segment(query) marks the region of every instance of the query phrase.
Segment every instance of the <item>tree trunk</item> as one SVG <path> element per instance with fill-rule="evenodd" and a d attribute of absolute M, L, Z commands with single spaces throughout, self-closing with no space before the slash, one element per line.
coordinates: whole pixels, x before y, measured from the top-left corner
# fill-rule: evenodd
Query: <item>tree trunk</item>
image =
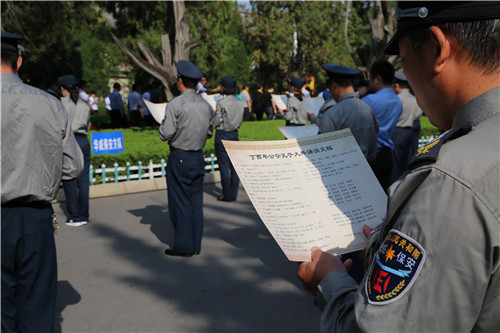
<path fill-rule="evenodd" d="M 173 1 L 175 24 L 175 45 L 173 61 L 172 60 L 172 51 L 168 34 L 161 35 L 162 47 L 162 62 L 155 58 L 152 52 L 146 46 L 142 40 L 138 41 L 137 44 L 144 58 L 135 52 L 111 32 L 111 36 L 120 49 L 138 66 L 161 81 L 164 87 L 167 100 L 170 101 L 174 96 L 169 86 L 176 84 L 176 78 L 177 72 L 175 67 L 175 63 L 181 60 L 188 60 L 190 51 L 193 48 L 201 44 L 199 41 L 194 42 L 190 41 L 189 24 L 189 19 L 185 11 L 184 1 Z"/>

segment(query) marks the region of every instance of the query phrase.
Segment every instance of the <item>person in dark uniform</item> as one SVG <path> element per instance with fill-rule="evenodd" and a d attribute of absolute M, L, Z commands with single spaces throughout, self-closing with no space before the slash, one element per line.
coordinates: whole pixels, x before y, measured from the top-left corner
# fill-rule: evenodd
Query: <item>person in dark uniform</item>
<path fill-rule="evenodd" d="M 254 95 L 252 99 L 253 102 L 252 107 L 252 112 L 254 112 L 256 116 L 256 120 L 259 121 L 263 120 L 264 108 L 264 89 L 263 85 L 259 85 L 257 90 Z"/>
<path fill-rule="evenodd" d="M 73 75 L 67 75 L 59 78 L 58 83 L 62 96 L 61 100 L 67 112 L 75 137 L 84 157 L 84 169 L 78 178 L 70 180 L 63 181 L 63 185 L 66 201 L 66 205 L 69 217 L 65 224 L 76 227 L 86 225 L 89 220 L 89 188 L 90 184 L 89 177 L 89 170 L 91 161 L 90 144 L 87 136 L 87 132 L 90 128 L 90 120 L 91 112 L 86 103 L 82 100 L 78 98 L 78 79 Z"/>
<path fill-rule="evenodd" d="M 1 331 L 5 333 L 16 332 L 52 332 L 56 302 L 57 280 L 57 262 L 54 235 L 55 222 L 51 202 L 55 199 L 61 179 L 68 180 L 77 177 L 83 169 L 83 157 L 75 139 L 67 113 L 60 101 L 46 92 L 22 83 L 17 73 L 23 59 L 19 56 L 18 43 L 23 37 L 2 31 L 1 36 L 1 167 L 1 277 L 2 284 L 1 299 Z"/>
<path fill-rule="evenodd" d="M 211 137 L 213 132 L 213 112 L 211 106 L 195 90 L 198 81 L 204 74 L 192 63 L 184 59 L 175 64 L 178 74 L 177 87 L 182 93 L 167 104 L 165 118 L 159 129 L 161 140 L 168 141 L 170 148 L 170 153 L 168 157 L 166 174 L 169 216 L 175 230 L 175 241 L 173 247 L 165 250 L 165 254 L 173 256 L 181 256 L 188 257 L 200 253 L 203 230 L 203 183 L 205 172 L 205 163 L 202 149 L 205 145 L 207 139 Z"/>
<path fill-rule="evenodd" d="M 221 81 L 222 90 L 224 98 L 219 100 L 216 105 L 215 122 L 216 129 L 215 140 L 215 150 L 220 172 L 223 194 L 216 200 L 223 201 L 235 201 L 237 197 L 239 184 L 239 178 L 230 160 L 222 142 L 222 140 L 238 141 L 238 130 L 243 121 L 244 109 L 243 103 L 235 96 L 237 88 L 236 81 L 233 77 L 224 77 Z"/>
<path fill-rule="evenodd" d="M 301 264 L 298 273 L 306 288 L 315 294 L 323 311 L 320 330 L 326 332 L 498 332 L 500 325 L 500 124 L 500 2 L 486 1 L 443 2 L 435 1 L 400 1 L 396 12 L 397 30 L 385 50 L 386 54 L 398 55 L 404 60 L 403 68 L 419 105 L 433 125 L 446 131 L 438 139 L 419 149 L 409 167 L 410 171 L 390 187 L 386 218 L 373 232 L 366 226 L 363 231 L 369 237 L 367 251 L 368 271 L 360 285 L 348 275 L 350 262 L 343 264 L 339 258 L 313 247 L 312 260 Z"/>

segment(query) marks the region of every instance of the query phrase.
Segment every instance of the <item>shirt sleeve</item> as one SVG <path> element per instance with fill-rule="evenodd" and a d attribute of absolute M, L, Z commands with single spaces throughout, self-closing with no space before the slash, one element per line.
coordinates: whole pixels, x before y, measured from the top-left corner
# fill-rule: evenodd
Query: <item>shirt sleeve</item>
<path fill-rule="evenodd" d="M 173 103 L 173 102 L 167 104 L 166 109 L 165 119 L 164 123 L 160 126 L 159 131 L 160 133 L 160 137 L 164 142 L 173 138 L 177 131 L 177 118 L 175 114 L 175 109 Z"/>
<path fill-rule="evenodd" d="M 321 297 L 327 301 L 321 320 L 321 331 L 395 331 L 399 332 L 417 330 L 422 332 L 439 331 L 447 332 L 474 331 L 479 315 L 485 307 L 494 308 L 500 304 L 499 291 L 491 292 L 492 284 L 499 288 L 498 256 L 494 248 L 498 242 L 498 221 L 483 200 L 462 182 L 439 170 L 434 169 L 415 191 L 401 210 L 391 230 L 378 251 L 378 255 L 385 248 L 385 256 L 381 256 L 380 265 L 376 266 L 373 261 L 362 283 L 358 288 L 346 277 L 337 272 L 328 274 L 320 284 Z M 409 243 L 421 249 L 424 256 L 419 256 L 422 267 L 406 276 L 406 271 L 413 269 L 415 262 L 408 254 Z M 367 288 L 376 288 L 384 293 L 380 301 L 369 298 Z M 491 327 L 500 327 L 499 315 L 495 315 L 485 322 L 491 322 Z M 404 270 L 391 269 L 391 261 L 401 260 Z M 385 275 L 378 275 L 375 268 L 385 266 Z M 391 288 L 388 278 L 397 280 L 397 287 Z M 398 243 L 391 234 L 401 236 Z M 411 240 L 402 246 L 401 240 Z"/>
<path fill-rule="evenodd" d="M 75 139 L 66 111 L 63 106 L 59 103 L 60 114 L 61 120 L 61 127 L 63 130 L 62 136 L 63 154 L 62 177 L 63 180 L 68 180 L 76 178 L 80 175 L 83 169 L 84 160 L 83 158 L 83 154 Z"/>

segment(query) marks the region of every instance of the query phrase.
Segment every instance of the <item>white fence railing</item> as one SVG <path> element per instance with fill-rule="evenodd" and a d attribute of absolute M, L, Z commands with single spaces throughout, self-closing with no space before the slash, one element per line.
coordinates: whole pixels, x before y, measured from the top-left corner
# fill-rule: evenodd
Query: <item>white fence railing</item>
<path fill-rule="evenodd" d="M 147 165 L 140 163 L 132 167 L 128 161 L 125 166 L 118 166 L 117 162 L 112 167 L 108 167 L 103 163 L 100 168 L 94 169 L 92 165 L 90 166 L 89 175 L 90 185 L 99 184 L 104 184 L 112 182 L 117 182 L 148 179 L 159 178 L 165 178 L 166 163 L 163 158 L 159 164 L 154 164 L 151 159 Z M 205 170 L 208 172 L 213 172 L 218 170 L 217 158 L 212 153 L 210 157 L 205 157 Z"/>
<path fill-rule="evenodd" d="M 104 184 L 112 182 L 117 182 L 137 180 L 159 178 L 165 178 L 166 163 L 163 158 L 159 164 L 154 164 L 151 159 L 146 166 L 139 161 L 139 165 L 131 166 L 129 162 L 127 162 L 126 166 L 118 166 L 117 162 L 112 167 L 108 167 L 103 163 L 100 168 L 94 169 L 91 164 L 89 174 L 90 184 L 92 185 L 101 183 Z M 210 157 L 205 157 L 205 170 L 208 172 L 213 172 L 218 170 L 217 158 L 212 153 Z M 432 136 L 428 136 L 419 138 L 418 146 L 421 147 L 429 143 L 437 137 Z"/>

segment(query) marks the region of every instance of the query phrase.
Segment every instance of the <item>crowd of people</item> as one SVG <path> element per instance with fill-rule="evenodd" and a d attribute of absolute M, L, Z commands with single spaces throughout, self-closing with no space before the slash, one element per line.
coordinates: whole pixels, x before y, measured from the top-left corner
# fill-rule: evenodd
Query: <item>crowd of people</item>
<path fill-rule="evenodd" d="M 203 232 L 203 194 L 204 158 L 202 149 L 215 128 L 215 147 L 221 174 L 222 194 L 217 200 L 230 202 L 236 200 L 239 180 L 221 140 L 238 140 L 238 131 L 243 121 L 255 115 L 257 120 L 282 115 L 289 126 L 303 126 L 309 121 L 317 125 L 320 133 L 349 128 L 383 188 L 388 194 L 387 216 L 377 228 L 363 227 L 368 243 L 366 250 L 342 258 L 312 247 L 310 260 L 299 265 L 298 276 L 322 309 L 321 330 L 325 332 L 346 331 L 496 331 L 500 326 L 498 311 L 500 307 L 500 132 L 500 66 L 500 5 L 496 2 L 398 2 L 397 29 L 385 52 L 402 57 L 404 74 L 396 71 L 390 62 L 380 59 L 369 68 L 368 93 L 363 92 L 358 70 L 339 64 L 322 64 L 327 78 L 324 104 L 318 114 L 308 112 L 304 99 L 309 98 L 304 79 L 295 77 L 289 82 L 290 90 L 285 111 L 278 109 L 272 99 L 273 88 L 266 90 L 261 85 L 252 99 L 245 84 L 240 94 L 235 77 L 225 76 L 216 89 L 206 89 L 204 75 L 196 65 L 186 60 L 176 62 L 178 96 L 166 103 L 165 116 L 159 127 L 159 136 L 170 146 L 166 174 L 169 215 L 175 231 L 174 244 L 165 250 L 165 255 L 187 257 L 201 254 Z M 2 32 L 2 332 L 48 332 L 52 330 L 57 274 L 51 203 L 62 178 L 69 213 L 68 226 L 78 226 L 88 224 L 88 165 L 90 159 L 87 132 L 95 100 L 85 93 L 85 85 L 71 74 L 58 79 L 59 99 L 22 83 L 16 73 L 22 63 L 18 48 L 20 36 Z M 132 126 L 141 126 L 149 114 L 142 99 L 158 103 L 157 89 L 140 94 L 134 84 L 126 102 Z M 419 119 L 423 111 L 436 126 L 446 132 L 429 145 L 417 150 Z M 109 96 L 109 110 L 112 126 L 128 126 L 118 82 Z M 209 92 L 220 92 L 222 96 L 214 110 L 202 95 Z"/>

